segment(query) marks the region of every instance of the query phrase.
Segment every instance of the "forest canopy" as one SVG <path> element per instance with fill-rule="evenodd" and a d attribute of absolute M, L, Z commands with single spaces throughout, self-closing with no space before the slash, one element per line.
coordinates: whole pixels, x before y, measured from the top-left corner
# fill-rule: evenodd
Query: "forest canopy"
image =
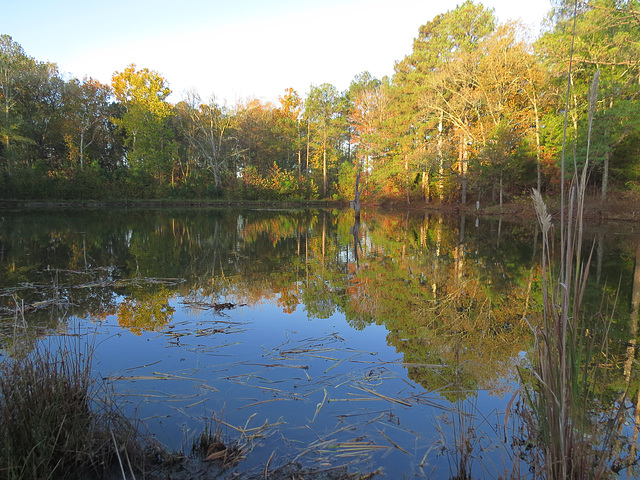
<path fill-rule="evenodd" d="M 377 79 L 366 71 L 355 76 L 348 89 L 341 91 L 331 84 L 312 85 L 305 97 L 287 87 L 276 104 L 252 97 L 230 106 L 192 91 L 176 104 L 170 103 L 170 81 L 157 72 L 132 64 L 113 74 L 110 85 L 88 77 L 64 79 L 55 64 L 34 59 L 10 36 L 0 34 L 0 199 L 206 199 L 253 200 L 352 199 L 359 188 L 365 198 L 444 203 L 502 203 L 536 188 L 551 195 L 560 189 L 560 163 L 566 110 L 567 166 L 569 172 L 585 162 L 589 86 L 596 71 L 601 74 L 590 148 L 590 185 L 604 199 L 610 190 L 638 189 L 640 185 L 640 122 L 638 96 L 640 89 L 640 2 L 636 0 L 590 0 L 578 3 L 556 0 L 539 39 L 529 41 L 521 23 L 498 23 L 492 10 L 470 0 L 424 24 L 417 33 L 412 51 L 395 64 L 393 77 Z M 571 71 L 568 111 L 566 105 L 569 64 Z"/>

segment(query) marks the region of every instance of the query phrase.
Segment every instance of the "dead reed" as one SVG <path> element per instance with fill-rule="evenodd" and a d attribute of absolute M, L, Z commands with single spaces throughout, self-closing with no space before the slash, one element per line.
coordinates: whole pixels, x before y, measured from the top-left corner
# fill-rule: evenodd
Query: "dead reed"
<path fill-rule="evenodd" d="M 209 462 L 218 461 L 223 469 L 234 467 L 245 458 L 247 444 L 243 445 L 241 441 L 226 441 L 222 432 L 222 428 L 225 423 L 214 415 L 205 425 L 204 430 L 193 439 L 190 454 L 191 457 L 203 460 Z"/>
<path fill-rule="evenodd" d="M 4 359 L 0 366 L 0 478 L 12 479 L 59 478 L 71 479 L 90 474 L 100 476 L 114 468 L 132 473 L 141 467 L 144 456 L 136 427 L 128 420 L 111 400 L 107 386 L 95 379 L 91 371 L 93 346 L 82 346 L 78 336 L 75 340 L 60 341 L 57 347 L 49 348 L 40 346 L 25 355 Z"/>
<path fill-rule="evenodd" d="M 606 465 L 611 449 L 613 437 L 619 425 L 621 411 L 614 409 L 604 413 L 609 422 L 597 422 L 593 401 L 593 389 L 597 379 L 599 365 L 598 352 L 606 346 L 606 334 L 598 346 L 590 339 L 582 325 L 585 314 L 582 303 L 591 261 L 591 253 L 583 256 L 583 210 L 589 166 L 589 147 L 592 121 L 596 103 L 599 75 L 597 71 L 592 83 L 589 101 L 589 123 L 587 157 L 581 171 L 576 170 L 569 189 L 567 202 L 562 201 L 562 220 L 560 230 L 560 263 L 554 270 L 551 259 L 553 229 L 550 215 L 539 192 L 533 191 L 533 202 L 542 230 L 542 272 L 543 318 L 542 325 L 533 328 L 536 342 L 534 363 L 531 372 L 533 386 L 525 389 L 531 410 L 530 433 L 537 448 L 534 463 L 535 476 L 550 479 L 595 479 L 608 477 Z"/>

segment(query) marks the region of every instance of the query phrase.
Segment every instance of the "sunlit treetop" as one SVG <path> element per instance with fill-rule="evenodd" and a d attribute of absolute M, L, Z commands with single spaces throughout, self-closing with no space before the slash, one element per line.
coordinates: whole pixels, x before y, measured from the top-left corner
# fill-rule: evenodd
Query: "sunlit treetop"
<path fill-rule="evenodd" d="M 115 72 L 112 77 L 112 86 L 115 98 L 121 103 L 128 104 L 135 104 L 146 107 L 147 109 L 160 117 L 164 117 L 170 115 L 170 106 L 165 100 L 172 93 L 165 80 L 158 72 L 144 68 L 136 70 L 136 64 L 131 64 L 122 72 Z"/>

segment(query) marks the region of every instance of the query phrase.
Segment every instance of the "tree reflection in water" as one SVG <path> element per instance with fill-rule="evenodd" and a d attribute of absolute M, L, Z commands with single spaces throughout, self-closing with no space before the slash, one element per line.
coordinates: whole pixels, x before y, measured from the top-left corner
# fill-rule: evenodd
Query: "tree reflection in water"
<path fill-rule="evenodd" d="M 532 347 L 530 324 L 537 322 L 541 296 L 537 223 L 509 223 L 505 220 L 371 211 L 313 210 L 289 211 L 200 209 L 181 211 L 32 211 L 3 213 L 0 232 L 0 304 L 2 347 L 6 353 L 16 339 L 14 332 L 16 312 L 24 313 L 23 340 L 34 342 L 44 333 L 63 331 L 69 318 L 85 319 L 97 325 L 115 318 L 120 326 L 149 341 L 148 332 L 176 331 L 184 324 L 182 335 L 226 334 L 238 336 L 238 358 L 251 358 L 260 348 L 271 363 L 295 354 L 296 360 L 334 362 L 320 369 L 324 387 L 307 392 L 319 414 L 341 405 L 339 394 L 328 388 L 341 385 L 331 374 L 345 375 L 360 396 L 394 399 L 394 409 L 421 403 L 426 393 L 446 402 L 476 401 L 480 391 L 500 398 L 519 381 L 515 367 Z M 629 379 L 635 358 L 640 284 L 638 239 L 603 229 L 592 234 L 597 241 L 597 265 L 584 302 L 595 313 L 618 297 L 610 355 L 613 368 L 608 384 L 600 387 L 599 396 L 613 400 Z M 357 343 L 363 351 L 383 349 L 382 345 L 367 345 L 369 332 L 382 329 L 404 375 L 399 384 L 409 385 L 411 394 L 402 398 L 375 390 L 384 377 L 383 363 L 369 366 L 357 381 L 352 379 L 365 354 L 352 351 Z M 340 338 L 350 335 L 351 341 L 340 344 L 340 354 L 308 345 L 295 350 L 266 345 L 303 340 L 306 331 L 319 328 L 330 320 Z M 273 326 L 237 327 L 249 314 L 240 310 L 213 312 L 217 325 L 204 325 L 196 306 L 228 301 L 246 306 L 253 312 L 267 311 Z M 293 378 L 282 379 L 299 389 L 312 378 L 311 367 Z M 287 323 L 301 315 L 310 323 Z M 585 319 L 597 333 L 597 319 Z M 428 449 L 415 453 L 417 464 Z M 621 291 L 610 287 L 620 279 Z"/>

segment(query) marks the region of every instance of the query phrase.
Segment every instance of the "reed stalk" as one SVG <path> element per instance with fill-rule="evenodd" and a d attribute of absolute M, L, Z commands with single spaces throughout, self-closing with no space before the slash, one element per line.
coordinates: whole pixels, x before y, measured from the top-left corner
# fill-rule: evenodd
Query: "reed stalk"
<path fill-rule="evenodd" d="M 606 464 L 612 434 L 620 417 L 619 412 L 612 413 L 613 421 L 609 423 L 609 431 L 597 430 L 590 416 L 591 384 L 599 363 L 594 357 L 595 346 L 590 344 L 580 324 L 583 314 L 582 303 L 593 250 L 583 259 L 584 202 L 589 168 L 589 150 L 591 139 L 591 131 L 597 98 L 599 70 L 594 76 L 589 95 L 589 111 L 587 156 L 581 171 L 575 170 L 568 192 L 568 200 L 561 200 L 562 220 L 560 231 L 560 259 L 557 280 L 554 280 L 551 258 L 553 228 L 551 217 L 539 192 L 535 189 L 532 196 L 538 220 L 542 229 L 542 273 L 543 323 L 534 329 L 536 346 L 534 364 L 532 369 L 533 385 L 525 391 L 532 410 L 534 438 L 539 454 L 535 463 L 537 476 L 549 479 L 592 479 L 606 477 Z"/>

